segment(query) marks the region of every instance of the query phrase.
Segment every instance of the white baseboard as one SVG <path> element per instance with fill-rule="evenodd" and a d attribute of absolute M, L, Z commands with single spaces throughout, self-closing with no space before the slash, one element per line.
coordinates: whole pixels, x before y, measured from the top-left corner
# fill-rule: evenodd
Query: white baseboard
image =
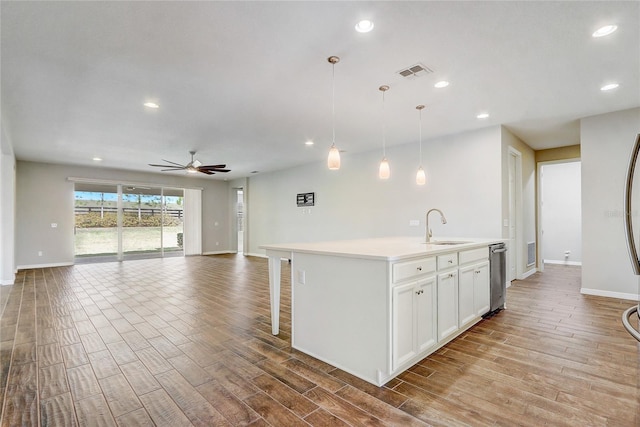
<path fill-rule="evenodd" d="M 202 255 L 214 255 L 227 254 L 231 254 L 238 253 L 235 251 L 231 251 L 228 250 L 224 251 L 213 251 L 203 252 Z"/>
<path fill-rule="evenodd" d="M 550 260 L 544 259 L 544 263 L 548 264 L 565 265 L 578 266 L 582 266 L 582 262 L 574 261 L 554 260 Z"/>
<path fill-rule="evenodd" d="M 8 279 L 0 280 L 0 286 L 6 286 L 13 285 L 15 282 L 15 275 L 11 275 L 14 276 L 10 279 Z"/>
<path fill-rule="evenodd" d="M 263 258 L 268 258 L 266 254 L 256 253 L 246 253 L 243 255 L 250 256 L 251 256 Z"/>
<path fill-rule="evenodd" d="M 599 296 L 611 298 L 621 299 L 635 301 L 633 302 L 638 302 L 640 297 L 639 295 L 634 294 L 617 292 L 600 290 L 601 289 L 595 289 L 581 288 L 581 294 Z"/>
<path fill-rule="evenodd" d="M 50 263 L 44 264 L 22 265 L 18 265 L 17 268 L 19 270 L 33 269 L 42 268 L 61 267 L 66 266 L 72 266 L 75 264 L 72 262 L 65 262 L 61 263 Z"/>
<path fill-rule="evenodd" d="M 519 280 L 523 280 L 529 277 L 534 274 L 538 271 L 536 268 L 533 268 L 523 273 L 518 279 Z"/>

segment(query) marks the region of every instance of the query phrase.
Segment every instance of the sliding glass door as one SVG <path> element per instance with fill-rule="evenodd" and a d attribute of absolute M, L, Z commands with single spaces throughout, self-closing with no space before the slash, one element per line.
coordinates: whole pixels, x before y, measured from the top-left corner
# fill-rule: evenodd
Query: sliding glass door
<path fill-rule="evenodd" d="M 162 255 L 162 221 L 163 217 L 162 200 L 162 191 L 158 188 L 124 186 L 122 190 L 122 246 L 124 259 L 139 258 Z"/>
<path fill-rule="evenodd" d="M 169 189 L 165 188 L 163 191 L 163 221 L 162 236 L 164 256 L 182 256 L 184 253 L 183 247 L 184 225 L 184 191 L 181 189 Z"/>
<path fill-rule="evenodd" d="M 98 257 L 115 260 L 118 255 L 118 228 L 117 224 L 118 212 L 118 185 L 100 185 L 76 183 L 75 190 L 75 226 L 74 230 L 75 246 L 75 256 L 78 261 L 88 260 Z"/>
<path fill-rule="evenodd" d="M 76 225 L 75 230 L 76 262 L 85 262 L 183 255 L 183 222 L 184 218 L 182 189 L 159 188 L 119 185 L 102 185 L 86 183 L 76 183 L 75 194 L 75 203 Z"/>

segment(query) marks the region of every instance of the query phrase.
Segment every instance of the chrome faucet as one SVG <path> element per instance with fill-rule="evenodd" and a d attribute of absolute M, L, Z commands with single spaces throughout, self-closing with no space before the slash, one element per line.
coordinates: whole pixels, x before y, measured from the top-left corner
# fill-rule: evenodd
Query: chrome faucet
<path fill-rule="evenodd" d="M 432 211 L 436 211 L 440 213 L 441 219 L 442 224 L 446 224 L 447 222 L 445 217 L 441 210 L 434 208 L 428 211 L 426 215 L 426 243 L 429 243 L 432 236 L 432 231 L 429 226 L 429 215 Z"/>

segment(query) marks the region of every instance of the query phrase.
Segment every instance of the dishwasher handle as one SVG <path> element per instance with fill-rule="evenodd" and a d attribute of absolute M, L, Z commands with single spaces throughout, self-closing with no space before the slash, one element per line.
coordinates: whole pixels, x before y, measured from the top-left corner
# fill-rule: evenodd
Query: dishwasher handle
<path fill-rule="evenodd" d="M 507 252 L 507 249 L 505 248 L 502 248 L 498 249 L 493 249 L 492 248 L 491 253 L 500 253 Z"/>

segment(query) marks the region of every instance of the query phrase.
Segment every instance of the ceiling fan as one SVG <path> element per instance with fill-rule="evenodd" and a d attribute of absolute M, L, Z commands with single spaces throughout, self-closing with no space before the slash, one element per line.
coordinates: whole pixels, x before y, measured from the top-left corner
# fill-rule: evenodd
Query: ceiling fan
<path fill-rule="evenodd" d="M 190 151 L 191 156 L 191 160 L 188 164 L 184 165 L 163 159 L 163 161 L 170 164 L 165 165 L 153 164 L 149 164 L 149 166 L 167 168 L 160 171 L 172 171 L 185 170 L 190 173 L 195 173 L 200 172 L 211 176 L 217 172 L 225 173 L 230 171 L 230 169 L 226 169 L 226 164 L 210 165 L 204 165 L 198 160 L 193 158 L 197 151 Z"/>

